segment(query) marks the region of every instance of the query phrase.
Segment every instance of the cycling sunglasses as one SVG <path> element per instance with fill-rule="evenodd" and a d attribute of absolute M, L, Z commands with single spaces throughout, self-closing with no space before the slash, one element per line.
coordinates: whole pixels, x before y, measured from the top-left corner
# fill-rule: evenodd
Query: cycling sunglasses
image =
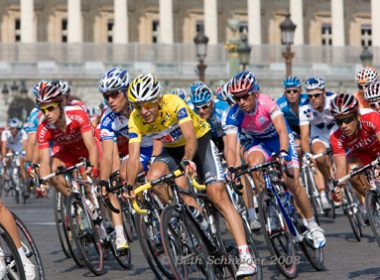
<path fill-rule="evenodd" d="M 249 97 L 250 95 L 251 94 L 246 94 L 238 97 L 236 96 L 232 96 L 233 100 L 237 103 L 238 103 L 242 100 L 246 101 Z"/>
<path fill-rule="evenodd" d="M 123 92 L 119 91 L 114 91 L 116 92 L 112 92 L 107 94 L 103 94 L 104 99 L 108 101 L 110 98 L 115 99 L 119 97 L 119 95 Z"/>
<path fill-rule="evenodd" d="M 299 92 L 299 89 L 295 89 L 291 90 L 287 90 L 285 91 L 287 95 L 288 94 L 294 94 Z"/>
<path fill-rule="evenodd" d="M 357 87 L 358 85 L 358 89 L 363 90 L 367 88 L 368 86 L 369 85 L 364 85 L 358 84 Z"/>
<path fill-rule="evenodd" d="M 380 101 L 376 101 L 378 102 L 372 102 L 369 104 L 371 108 L 372 109 L 376 111 L 377 111 L 377 108 L 380 108 Z"/>
<path fill-rule="evenodd" d="M 47 112 L 51 112 L 52 111 L 59 106 L 59 103 L 52 103 L 50 104 L 45 106 L 41 106 L 40 104 L 39 108 L 45 115 Z"/>
<path fill-rule="evenodd" d="M 210 103 L 206 103 L 206 104 L 198 106 L 196 106 L 194 107 L 198 110 L 205 110 L 209 108 L 211 104 Z"/>
<path fill-rule="evenodd" d="M 335 119 L 335 120 L 337 124 L 337 125 L 341 126 L 343 123 L 348 124 L 349 124 L 353 121 L 355 120 L 355 116 L 349 116 L 351 117 L 347 117 L 342 119 Z"/>
<path fill-rule="evenodd" d="M 315 98 L 316 99 L 322 96 L 322 93 L 316 93 L 314 94 L 308 94 L 308 98 L 310 99 L 314 99 Z"/>
<path fill-rule="evenodd" d="M 141 111 L 142 109 L 149 110 L 153 108 L 154 106 L 155 108 L 156 103 L 152 101 L 148 101 L 148 102 L 139 103 L 135 103 L 134 106 L 135 109 L 136 107 L 136 110 Z"/>

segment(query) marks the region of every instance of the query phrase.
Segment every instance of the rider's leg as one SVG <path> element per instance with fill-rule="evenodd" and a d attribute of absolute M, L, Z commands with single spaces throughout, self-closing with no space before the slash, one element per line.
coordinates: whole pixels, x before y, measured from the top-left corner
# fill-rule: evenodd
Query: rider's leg
<path fill-rule="evenodd" d="M 71 191 L 69 188 L 67 183 L 64 177 L 62 175 L 60 176 L 53 177 L 52 184 L 56 189 L 56 190 L 60 192 L 66 197 L 67 197 L 70 195 Z M 53 157 L 52 162 L 52 170 L 56 171 L 58 167 L 65 166 L 65 163 L 59 159 L 55 157 Z"/>

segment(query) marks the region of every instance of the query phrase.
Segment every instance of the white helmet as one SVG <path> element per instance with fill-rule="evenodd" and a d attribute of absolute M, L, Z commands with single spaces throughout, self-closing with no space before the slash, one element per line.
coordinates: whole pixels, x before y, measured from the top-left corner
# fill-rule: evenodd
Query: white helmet
<path fill-rule="evenodd" d="M 128 91 L 128 97 L 129 101 L 133 103 L 142 102 L 152 101 L 157 99 L 162 96 L 162 89 L 160 84 L 156 77 L 151 74 L 141 74 L 132 81 Z"/>
<path fill-rule="evenodd" d="M 376 81 L 376 82 L 369 84 L 369 86 L 365 89 L 364 94 L 364 96 L 367 102 L 369 102 L 378 101 L 380 98 L 380 81 Z"/>
<path fill-rule="evenodd" d="M 98 87 L 101 94 L 105 94 L 105 93 L 117 91 L 121 90 L 124 91 L 128 88 L 130 81 L 130 77 L 127 71 L 118 67 L 113 67 L 105 72 L 99 83 Z"/>
<path fill-rule="evenodd" d="M 59 85 L 61 89 L 63 96 L 70 96 L 70 92 L 71 90 L 70 86 L 68 82 L 64 80 L 59 80 Z"/>

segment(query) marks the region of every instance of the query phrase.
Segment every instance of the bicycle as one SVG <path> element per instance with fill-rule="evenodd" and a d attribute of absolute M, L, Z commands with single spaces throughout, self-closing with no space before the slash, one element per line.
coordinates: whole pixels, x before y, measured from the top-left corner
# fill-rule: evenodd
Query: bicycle
<path fill-rule="evenodd" d="M 3 180 L 2 184 L 7 196 L 10 191 L 14 196 L 15 200 L 18 205 L 20 201 L 20 194 L 22 197 L 24 205 L 28 196 L 28 194 L 26 190 L 25 183 L 21 175 L 20 158 L 19 160 L 20 154 L 18 153 L 7 153 L 4 157 L 5 161 L 10 163 L 9 164 L 5 164 L 4 169 L 4 173 Z"/>
<path fill-rule="evenodd" d="M 378 155 L 377 159 L 368 164 L 354 170 L 350 173 L 344 176 L 338 180 L 334 182 L 334 185 L 337 186 L 343 183 L 353 177 L 364 172 L 370 185 L 370 188 L 365 198 L 365 206 L 368 216 L 371 229 L 377 242 L 380 248 L 380 184 L 376 177 L 374 169 L 380 165 L 380 156 Z"/>
<path fill-rule="evenodd" d="M 225 246 L 216 221 L 216 210 L 208 199 L 206 194 L 199 192 L 195 192 L 190 189 L 187 191 L 180 189 L 174 182 L 175 178 L 184 175 L 180 169 L 161 177 L 135 189 L 134 194 L 136 195 L 157 185 L 165 183 L 170 187 L 172 194 L 172 202 L 162 211 L 161 218 L 161 236 L 166 254 L 175 279 L 187 279 L 190 273 L 195 273 L 194 277 L 199 276 L 198 272 L 208 279 L 214 279 L 225 278 L 228 272 L 234 279 L 236 272 L 236 256 L 231 254 L 227 250 Z M 209 230 L 204 228 L 194 213 L 195 208 L 190 206 L 185 205 L 180 197 L 180 194 L 190 195 L 201 201 L 206 211 L 206 220 Z M 254 261 L 258 260 L 257 252 L 252 243 L 248 245 Z M 195 187 L 198 191 L 205 191 L 205 186 L 198 184 L 195 180 L 191 180 L 191 185 Z M 257 272 L 253 279 L 262 279 L 261 264 L 257 263 Z M 141 209 L 134 199 L 133 206 L 138 213 L 147 213 L 147 211 Z"/>
<path fill-rule="evenodd" d="M 316 184 L 314 175 L 316 170 L 313 162 L 314 161 L 322 157 L 331 153 L 331 149 L 324 152 L 316 155 L 312 155 L 306 154 L 303 159 L 302 164 L 302 179 L 312 206 L 315 219 L 318 224 L 320 224 L 319 215 L 323 215 L 327 217 L 331 211 L 332 218 L 335 218 L 335 208 L 332 200 L 328 199 L 331 209 L 332 210 L 327 210 L 323 209 L 323 207 L 320 194 Z"/>
<path fill-rule="evenodd" d="M 259 217 L 263 234 L 270 253 L 277 260 L 276 265 L 280 272 L 288 278 L 295 278 L 297 274 L 297 265 L 300 259 L 296 255 L 295 243 L 300 246 L 304 254 L 312 266 L 318 271 L 324 269 L 324 252 L 323 248 L 314 248 L 312 239 L 307 228 L 304 225 L 301 217 L 296 211 L 291 198 L 290 194 L 286 191 L 286 187 L 282 177 L 281 164 L 275 159 L 266 163 L 251 167 L 245 164 L 239 167 L 231 168 L 230 172 L 234 172 L 237 178 L 245 174 L 250 174 L 253 172 L 261 170 L 264 180 L 264 188 L 259 195 Z M 292 175 L 285 169 L 286 174 L 291 177 Z"/>

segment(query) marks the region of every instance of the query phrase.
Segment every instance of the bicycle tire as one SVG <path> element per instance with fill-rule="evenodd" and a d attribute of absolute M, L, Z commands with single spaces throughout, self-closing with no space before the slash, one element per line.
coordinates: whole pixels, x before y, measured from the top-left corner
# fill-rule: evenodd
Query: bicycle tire
<path fill-rule="evenodd" d="M 302 250 L 306 258 L 312 266 L 313 267 L 318 271 L 320 271 L 325 270 L 324 261 L 324 249 L 322 248 L 315 249 L 313 244 L 313 240 L 308 238 L 305 233 L 303 240 L 299 243 Z"/>
<path fill-rule="evenodd" d="M 160 253 L 160 249 L 156 247 L 162 247 L 162 242 L 159 244 L 155 244 L 153 237 L 150 233 L 160 234 L 157 229 L 154 229 L 156 222 L 151 222 L 152 219 L 155 219 L 159 221 L 159 217 L 151 217 L 155 214 L 152 212 L 147 215 L 148 216 L 138 215 L 136 217 L 136 228 L 138 239 L 144 255 L 150 267 L 155 275 L 157 279 L 174 279 L 173 274 L 170 269 L 167 265 L 167 259 L 164 251 Z M 162 256 L 163 260 L 160 259 Z"/>
<path fill-rule="evenodd" d="M 119 197 L 118 199 L 119 199 L 120 206 L 122 210 L 123 225 L 126 236 L 129 243 L 132 243 L 137 237 L 135 225 L 135 217 L 136 216 L 131 213 L 130 214 L 130 209 L 127 204 L 130 202 L 125 202 L 124 199 L 123 199 Z"/>
<path fill-rule="evenodd" d="M 70 214 L 70 225 L 73 239 L 83 258 L 83 261 L 91 272 L 98 276 L 104 274 L 104 258 L 102 245 L 99 236 L 99 225 L 94 224 L 82 200 L 80 195 L 76 193 L 72 193 L 69 198 L 68 202 L 67 209 Z"/>
<path fill-rule="evenodd" d="M 313 194 L 316 189 L 317 189 L 315 181 L 313 175 L 311 171 L 307 171 L 309 172 L 304 173 L 303 177 L 304 179 L 304 183 L 306 188 L 307 194 L 311 203 L 313 212 L 313 215 L 318 225 L 320 224 L 319 214 L 318 209 L 319 204 L 316 197 Z"/>
<path fill-rule="evenodd" d="M 5 263 L 7 268 L 7 272 L 4 279 L 8 279 L 12 280 L 16 279 L 21 280 L 26 280 L 26 278 L 23 265 L 17 249 L 11 237 L 4 227 L 0 223 L 0 246 L 3 250 Z"/>
<path fill-rule="evenodd" d="M 366 196 L 365 202 L 366 206 L 366 210 L 368 215 L 369 221 L 374 237 L 377 241 L 379 248 L 380 246 L 380 199 L 378 191 L 370 190 Z"/>
<path fill-rule="evenodd" d="M 207 242 L 209 241 L 204 240 L 201 233 L 192 218 L 187 211 L 179 212 L 178 209 L 178 205 L 173 204 L 166 207 L 161 214 L 161 233 L 164 250 L 168 258 L 168 262 L 176 279 L 188 279 L 188 274 L 192 272 L 198 273 L 200 269 L 203 276 L 210 280 L 216 279 L 214 268 L 213 264 L 209 262 L 211 255 L 208 249 Z M 188 271 L 186 264 L 182 265 L 183 261 L 187 262 L 189 260 L 191 266 L 193 260 L 197 264 Z M 187 256 L 181 256 L 177 259 L 178 253 L 184 253 L 184 251 L 191 253 Z M 177 252 L 172 252 L 174 248 Z M 191 259 L 196 256 L 195 260 Z M 176 226 L 172 225 L 176 222 Z M 198 249 L 194 254 L 194 252 L 194 250 Z M 190 255 L 190 259 L 186 258 Z M 182 268 L 180 272 L 179 268 Z"/>
<path fill-rule="evenodd" d="M 36 279 L 42 280 L 46 279 L 42 259 L 36 244 L 31 234 L 28 229 L 24 223 L 16 214 L 12 212 L 12 214 L 16 222 L 16 224 L 19 230 L 20 240 L 24 249 L 25 253 L 29 260 L 33 263 L 36 268 Z"/>
<path fill-rule="evenodd" d="M 357 209 L 356 213 L 352 208 L 350 209 L 346 208 L 345 213 L 348 219 L 355 238 L 359 242 L 361 241 L 362 231 L 362 224 L 361 220 L 359 216 L 359 210 Z M 345 195 L 347 200 L 347 204 L 346 207 L 351 207 L 354 203 L 351 191 L 350 190 L 349 191 L 348 186 L 344 188 Z"/>
<path fill-rule="evenodd" d="M 62 197 L 61 193 L 59 193 L 55 192 L 55 196 L 54 213 L 54 215 L 56 226 L 58 237 L 62 250 L 68 259 L 72 257 L 69 246 L 69 242 L 66 238 L 64 231 L 66 230 L 65 225 L 65 220 L 63 219 L 61 214 L 63 205 L 61 202 Z M 59 203 L 60 205 L 57 204 Z"/>
<path fill-rule="evenodd" d="M 279 271 L 286 277 L 292 279 L 297 276 L 297 265 L 295 262 L 296 250 L 293 242 L 293 238 L 287 227 L 285 229 L 281 229 L 281 231 L 270 236 L 268 231 L 269 227 L 266 222 L 269 217 L 269 207 L 273 207 L 271 211 L 276 211 L 278 217 L 282 214 L 275 201 L 274 195 L 266 190 L 263 190 L 259 196 L 259 218 L 261 226 L 265 241 L 270 252 L 272 256 L 278 260 L 280 260 L 280 257 L 291 260 L 290 264 L 286 262 L 282 263 L 276 261 L 276 265 Z"/>

